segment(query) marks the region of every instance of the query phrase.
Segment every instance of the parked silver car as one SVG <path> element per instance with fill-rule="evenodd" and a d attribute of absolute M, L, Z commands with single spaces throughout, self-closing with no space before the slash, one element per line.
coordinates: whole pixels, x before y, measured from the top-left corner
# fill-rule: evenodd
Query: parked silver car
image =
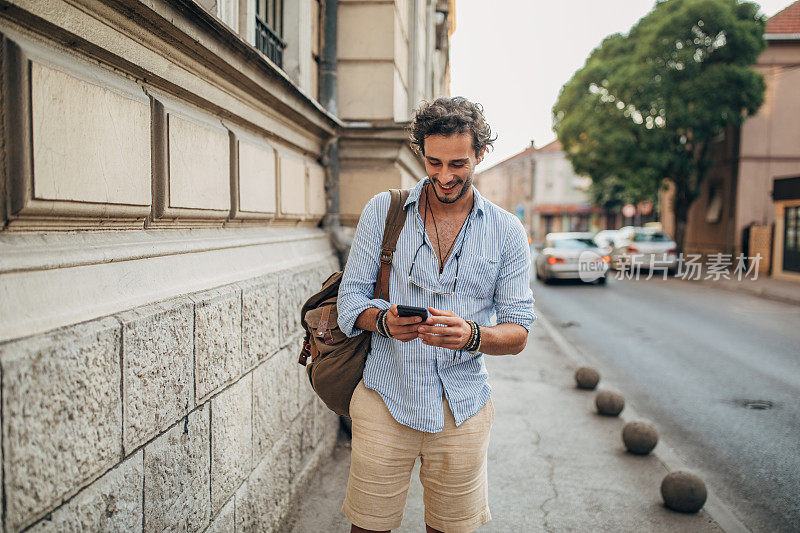
<path fill-rule="evenodd" d="M 672 275 L 677 270 L 678 264 L 677 245 L 672 238 L 660 229 L 648 227 L 635 227 L 629 231 L 621 232 L 615 240 L 610 255 L 612 267 L 618 269 L 628 269 L 632 268 L 647 269 L 667 269 Z"/>
<path fill-rule="evenodd" d="M 534 266 L 536 278 L 548 283 L 555 278 L 564 279 L 580 279 L 587 282 L 595 282 L 599 284 L 605 284 L 610 258 L 605 251 L 597 247 L 591 233 L 579 232 L 564 232 L 546 234 L 544 246 L 536 257 Z"/>

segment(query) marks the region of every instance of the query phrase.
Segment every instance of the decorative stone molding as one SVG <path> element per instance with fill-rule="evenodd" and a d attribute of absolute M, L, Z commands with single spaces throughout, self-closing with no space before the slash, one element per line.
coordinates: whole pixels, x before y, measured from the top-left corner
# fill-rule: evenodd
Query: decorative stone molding
<path fill-rule="evenodd" d="M 221 226 L 231 212 L 231 147 L 228 130 L 213 118 L 161 95 L 152 95 L 153 211 L 147 227 Z"/>
<path fill-rule="evenodd" d="M 232 206 L 228 224 L 253 222 L 262 223 L 275 217 L 277 210 L 277 189 L 278 159 L 274 147 L 262 138 L 250 134 L 233 126 L 229 126 L 230 134 L 231 170 L 231 194 Z"/>
<path fill-rule="evenodd" d="M 13 228 L 62 229 L 71 227 L 116 229 L 141 227 L 150 209 L 150 131 L 149 102 L 141 87 L 126 79 L 52 51 L 22 36 L 7 36 L 3 37 L 5 143 L 9 226 Z M 110 112 L 116 120 L 106 120 Z"/>
<path fill-rule="evenodd" d="M 115 313 L 138 306 L 185 295 L 186 293 L 245 280 L 268 273 L 291 268 L 308 261 L 330 261 L 331 247 L 328 236 L 317 228 L 259 228 L 244 228 L 144 231 L 119 233 L 99 232 L 38 234 L 0 233 L 0 326 L 0 342 Z"/>

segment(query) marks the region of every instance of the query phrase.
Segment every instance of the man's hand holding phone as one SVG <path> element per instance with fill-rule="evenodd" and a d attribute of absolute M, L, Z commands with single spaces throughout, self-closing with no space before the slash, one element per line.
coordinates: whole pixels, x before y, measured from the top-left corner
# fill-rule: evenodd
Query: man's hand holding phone
<path fill-rule="evenodd" d="M 419 324 L 424 320 L 419 316 L 401 316 L 397 305 L 392 305 L 386 317 L 386 322 L 390 333 L 394 338 L 403 342 L 407 342 L 418 338 L 419 334 L 418 330 Z"/>
<path fill-rule="evenodd" d="M 465 320 L 451 311 L 441 310 L 430 307 L 428 308 L 429 316 L 423 325 L 418 326 L 419 337 L 424 344 L 448 349 L 457 350 L 461 349 L 469 341 L 471 334 L 471 327 Z"/>

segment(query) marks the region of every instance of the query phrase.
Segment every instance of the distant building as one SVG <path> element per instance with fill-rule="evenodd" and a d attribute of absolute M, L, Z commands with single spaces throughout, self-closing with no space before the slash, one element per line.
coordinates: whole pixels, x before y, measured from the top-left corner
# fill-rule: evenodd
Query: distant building
<path fill-rule="evenodd" d="M 476 185 L 481 193 L 496 204 L 519 217 L 532 239 L 540 243 L 548 232 L 575 231 L 595 231 L 617 227 L 616 217 L 604 214 L 600 208 L 591 205 L 588 193 L 590 178 L 576 175 L 561 146 L 556 140 L 540 148 L 536 148 L 533 144 L 525 150 L 476 175 Z"/>
<path fill-rule="evenodd" d="M 763 74 L 766 82 L 765 102 L 756 115 L 749 117 L 739 129 L 728 128 L 715 148 L 716 163 L 704 184 L 702 194 L 690 207 L 686 235 L 685 252 L 706 254 L 715 253 L 762 255 L 761 270 L 771 269 L 774 277 L 800 281 L 800 67 L 800 0 L 768 19 L 765 32 L 766 48 L 759 57 L 754 68 Z M 674 231 L 674 215 L 671 209 L 671 191 L 662 194 L 662 222 L 669 233 Z"/>

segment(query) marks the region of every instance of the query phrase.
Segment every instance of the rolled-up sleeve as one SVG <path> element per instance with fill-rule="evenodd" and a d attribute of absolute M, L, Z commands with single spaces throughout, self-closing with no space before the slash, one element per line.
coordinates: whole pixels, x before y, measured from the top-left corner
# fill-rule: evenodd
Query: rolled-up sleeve
<path fill-rule="evenodd" d="M 379 195 L 370 200 L 362 213 L 359 221 L 340 285 L 337 303 L 339 329 L 349 337 L 354 337 L 364 332 L 354 324 L 361 313 L 370 308 L 388 309 L 391 304 L 385 300 L 372 298 L 380 267 L 380 251 L 385 220 L 378 224 L 377 207 Z"/>
<path fill-rule="evenodd" d="M 494 303 L 498 324 L 507 323 L 519 324 L 529 330 L 535 318 L 533 308 L 534 300 L 530 286 L 530 248 L 524 228 L 517 218 L 512 217 L 510 227 L 504 242 L 499 273 L 495 288 Z"/>

